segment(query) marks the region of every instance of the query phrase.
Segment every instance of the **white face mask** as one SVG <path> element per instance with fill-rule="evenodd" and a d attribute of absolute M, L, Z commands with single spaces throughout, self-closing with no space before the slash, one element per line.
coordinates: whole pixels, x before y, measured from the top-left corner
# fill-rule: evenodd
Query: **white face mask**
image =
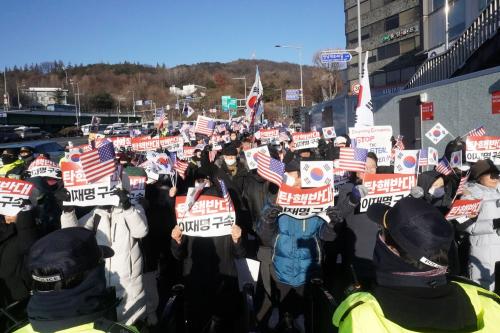
<path fill-rule="evenodd" d="M 291 176 L 290 176 L 287 174 L 285 174 L 285 184 L 289 186 L 294 186 L 295 184 L 295 178 Z"/>
<path fill-rule="evenodd" d="M 224 158 L 224 162 L 225 160 L 226 165 L 231 166 L 235 164 L 236 163 L 236 159 L 230 159 Z"/>
<path fill-rule="evenodd" d="M 435 198 L 442 198 L 444 196 L 445 192 L 444 188 L 443 187 L 439 187 L 437 188 L 433 188 L 429 189 L 429 194 Z"/>

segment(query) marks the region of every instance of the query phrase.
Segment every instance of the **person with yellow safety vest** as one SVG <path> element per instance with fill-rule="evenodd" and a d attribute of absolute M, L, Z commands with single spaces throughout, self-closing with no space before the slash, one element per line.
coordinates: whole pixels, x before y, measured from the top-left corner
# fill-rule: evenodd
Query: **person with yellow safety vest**
<path fill-rule="evenodd" d="M 16 179 L 20 179 L 24 169 L 25 164 L 23 160 L 18 158 L 18 156 L 15 150 L 10 148 L 8 148 L 3 150 L 1 157 L 2 163 L 3 164 L 0 168 L 0 177 L 4 177 Z"/>
<path fill-rule="evenodd" d="M 367 213 L 370 219 L 380 224 L 381 229 L 377 237 L 373 259 L 376 272 L 376 285 L 368 292 L 355 292 L 348 296 L 336 309 L 333 316 L 333 324 L 339 328 L 339 333 L 362 332 L 378 333 L 393 332 L 401 333 L 406 332 L 500 332 L 500 297 L 470 282 L 455 282 L 447 277 L 448 253 L 454 236 L 452 226 L 437 209 L 424 200 L 407 197 L 400 200 L 393 208 L 380 204 L 374 204 L 370 206 Z"/>
<path fill-rule="evenodd" d="M 15 331 L 15 333 L 56 332 L 63 332 L 67 333 L 76 332 L 131 332 L 138 333 L 137 329 L 114 322 L 115 308 L 118 303 L 113 288 L 107 288 L 104 267 L 104 259 L 113 256 L 113 250 L 106 246 L 98 246 L 93 232 L 84 228 L 72 227 L 55 231 L 38 240 L 31 248 L 28 260 L 28 266 L 33 282 L 34 290 L 27 307 L 29 323 Z"/>

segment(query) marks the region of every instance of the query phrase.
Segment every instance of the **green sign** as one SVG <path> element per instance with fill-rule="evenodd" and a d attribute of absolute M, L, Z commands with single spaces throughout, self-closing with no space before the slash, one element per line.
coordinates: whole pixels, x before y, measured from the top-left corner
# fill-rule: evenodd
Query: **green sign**
<path fill-rule="evenodd" d="M 237 108 L 237 99 L 235 98 L 230 98 L 228 101 L 228 108 L 234 110 L 238 109 Z"/>
<path fill-rule="evenodd" d="M 228 112 L 230 107 L 229 106 L 229 105 L 231 98 L 230 96 L 222 96 L 221 99 L 222 99 L 221 106 L 223 112 Z"/>

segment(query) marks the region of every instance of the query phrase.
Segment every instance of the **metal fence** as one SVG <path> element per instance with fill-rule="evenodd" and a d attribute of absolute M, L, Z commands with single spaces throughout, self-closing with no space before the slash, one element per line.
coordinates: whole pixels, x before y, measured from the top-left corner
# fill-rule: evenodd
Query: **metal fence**
<path fill-rule="evenodd" d="M 419 67 L 414 75 L 406 85 L 405 89 L 413 88 L 449 78 L 459 69 L 464 65 L 467 60 L 482 44 L 495 35 L 500 27 L 500 0 L 492 0 L 476 19 L 464 32 L 448 50 L 441 54 L 433 58 L 426 61 Z"/>

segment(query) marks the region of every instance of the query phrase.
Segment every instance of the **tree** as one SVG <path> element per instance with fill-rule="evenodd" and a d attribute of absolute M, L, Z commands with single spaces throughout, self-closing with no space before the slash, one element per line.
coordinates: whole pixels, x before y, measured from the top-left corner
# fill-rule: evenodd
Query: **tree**
<path fill-rule="evenodd" d="M 338 93 L 343 89 L 343 82 L 340 76 L 338 63 L 329 63 L 325 64 L 321 62 L 321 52 L 319 51 L 314 54 L 313 58 L 313 62 L 316 67 L 313 71 L 313 77 L 318 84 L 320 88 L 323 101 L 326 101 L 334 99 Z"/>
<path fill-rule="evenodd" d="M 108 110 L 114 109 L 116 105 L 116 101 L 115 100 L 110 93 L 106 92 L 102 92 L 94 95 L 90 98 L 89 103 L 92 109 L 99 111 Z"/>

